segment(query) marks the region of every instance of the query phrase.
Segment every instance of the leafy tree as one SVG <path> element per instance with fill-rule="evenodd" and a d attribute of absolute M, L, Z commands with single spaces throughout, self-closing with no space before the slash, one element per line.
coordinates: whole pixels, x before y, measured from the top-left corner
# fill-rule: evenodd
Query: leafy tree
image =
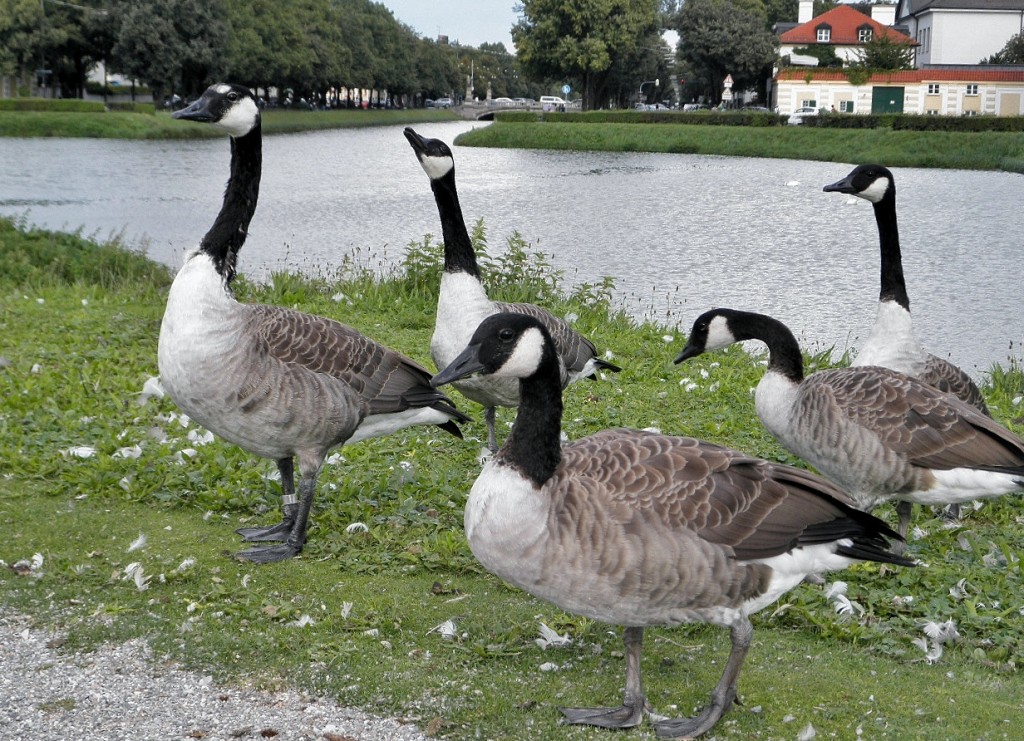
<path fill-rule="evenodd" d="M 145 3 L 131 3 L 125 12 L 113 53 L 117 68 L 131 76 L 142 80 L 150 86 L 155 100 L 161 99 L 165 92 L 197 93 L 212 81 L 213 72 L 224 70 L 227 40 L 226 9 L 223 0 L 150 0 Z"/>
<path fill-rule="evenodd" d="M 711 100 L 721 100 L 725 76 L 732 74 L 735 90 L 750 89 L 770 73 L 770 67 L 776 57 L 778 40 L 766 27 L 765 15 L 752 9 L 739 7 L 730 0 L 687 0 L 677 17 L 679 40 L 677 55 L 680 62 Z"/>
<path fill-rule="evenodd" d="M 889 70 L 912 69 L 914 62 L 914 49 L 907 43 L 893 40 L 888 33 L 875 36 L 857 51 L 857 61 L 850 65 L 872 70 Z"/>
<path fill-rule="evenodd" d="M 416 49 L 416 92 L 424 98 L 434 98 L 452 95 L 464 84 L 464 79 L 456 68 L 455 54 L 452 48 L 429 39 L 419 39 Z"/>
<path fill-rule="evenodd" d="M 1001 50 L 987 59 L 981 60 L 981 64 L 1013 64 L 1015 65 L 1024 64 L 1024 32 L 1012 36 Z"/>
<path fill-rule="evenodd" d="M 809 46 L 794 48 L 793 53 L 799 55 L 812 57 L 818 60 L 818 66 L 823 67 L 843 67 L 843 62 L 837 55 L 833 46 L 825 44 L 813 44 Z"/>
<path fill-rule="evenodd" d="M 521 19 L 511 30 L 520 62 L 525 73 L 536 78 L 568 82 L 583 91 L 583 104 L 586 109 L 594 108 L 615 64 L 631 54 L 636 55 L 639 46 L 658 28 L 659 0 L 522 0 Z"/>

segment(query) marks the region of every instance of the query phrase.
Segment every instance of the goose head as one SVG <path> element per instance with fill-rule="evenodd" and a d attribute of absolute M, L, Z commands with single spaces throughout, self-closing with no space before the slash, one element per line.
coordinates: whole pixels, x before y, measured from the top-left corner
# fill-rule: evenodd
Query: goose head
<path fill-rule="evenodd" d="M 677 364 L 707 352 L 722 349 L 738 341 L 752 338 L 735 326 L 744 312 L 720 308 L 707 311 L 695 320 L 688 338 L 687 344 L 673 362 Z"/>
<path fill-rule="evenodd" d="M 537 375 L 545 368 L 554 367 L 557 375 L 557 358 L 552 340 L 548 332 L 539 321 L 527 315 L 508 313 L 500 313 L 488 317 L 479 325 L 465 350 L 443 370 L 431 380 L 431 386 L 438 387 L 477 374 L 509 378 L 527 379 Z"/>
<path fill-rule="evenodd" d="M 237 138 L 247 135 L 260 126 L 261 115 L 255 98 L 249 89 L 241 85 L 222 83 L 217 83 L 209 87 L 200 98 L 186 108 L 172 114 L 173 118 L 212 124 L 232 137 Z"/>
<path fill-rule="evenodd" d="M 450 148 L 446 143 L 438 139 L 427 138 L 418 134 L 410 127 L 405 127 L 404 134 L 412 147 L 421 166 L 432 181 L 437 181 L 449 174 L 454 172 L 454 157 Z"/>
<path fill-rule="evenodd" d="M 865 164 L 857 167 L 843 179 L 831 184 L 824 186 L 823 191 L 828 192 L 836 192 L 853 195 L 864 199 L 874 204 L 878 203 L 887 197 L 895 197 L 895 188 L 894 179 L 891 172 L 883 166 L 875 164 Z"/>

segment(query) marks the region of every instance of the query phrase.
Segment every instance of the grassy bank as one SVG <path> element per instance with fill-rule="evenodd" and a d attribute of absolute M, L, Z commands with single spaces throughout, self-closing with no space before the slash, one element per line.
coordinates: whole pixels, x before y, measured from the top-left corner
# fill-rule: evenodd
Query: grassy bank
<path fill-rule="evenodd" d="M 636 151 L 801 159 L 842 162 L 880 162 L 892 167 L 934 167 L 1024 172 L 1024 133 L 992 132 L 963 133 L 895 131 L 887 129 L 856 130 L 787 126 L 766 128 L 730 126 L 696 126 L 681 124 L 621 124 L 617 123 L 507 122 L 498 120 L 494 125 L 478 128 L 458 136 L 457 144 L 469 146 L 571 150 Z"/>
<path fill-rule="evenodd" d="M 0 222 L 0 254 L 20 271 L 0 275 L 0 476 L 0 558 L 8 564 L 40 554 L 44 561 L 35 579 L 0 566 L 0 592 L 5 609 L 22 612 L 66 635 L 68 651 L 142 635 L 161 657 L 177 659 L 226 681 L 297 687 L 416 722 L 435 736 L 457 739 L 652 739 L 651 726 L 620 734 L 557 725 L 558 705 L 618 703 L 624 674 L 620 637 L 610 627 L 569 615 L 500 583 L 476 565 L 462 535 L 462 510 L 486 432 L 480 409 L 454 395 L 474 418 L 463 441 L 422 428 L 344 448 L 324 471 L 309 544 L 298 560 L 259 567 L 229 558 L 241 546 L 233 528 L 275 518 L 280 490 L 272 463 L 255 459 L 176 420 L 170 400 L 139 397 L 146 380 L 156 374 L 156 344 L 168 272 L 114 245 L 105 246 L 96 262 L 78 259 L 94 246 L 75 236 L 28 231 Z M 1024 620 L 1023 545 L 1019 499 L 1007 498 L 970 511 L 956 528 L 920 512 L 909 551 L 925 563 L 895 572 L 867 564 L 836 575 L 848 583 L 849 612 L 840 615 L 818 587 L 803 585 L 755 618 L 755 639 L 739 686 L 744 705 L 732 710 L 713 738 L 793 738 L 810 723 L 822 738 L 1011 738 L 1024 706 Z M 565 431 L 572 439 L 615 424 L 692 434 L 776 459 L 790 460 L 755 420 L 750 390 L 763 369 L 738 349 L 677 367 L 670 362 L 684 340 L 662 327 L 635 324 L 609 305 L 605 288 L 587 285 L 567 294 L 545 263 L 514 236 L 483 263 L 498 298 L 535 299 L 578 316 L 576 324 L 626 369 L 609 380 L 571 387 L 566 393 Z M 402 269 L 380 279 L 343 262 L 336 273 L 312 279 L 280 274 L 267 285 L 240 284 L 243 299 L 288 305 L 341 319 L 427 363 L 440 256 L 432 239 L 410 246 Z M 648 631 L 643 665 L 650 700 L 662 714 L 687 713 L 704 702 L 720 673 L 729 642 L 722 630 L 684 627 Z M 1012 423 L 1022 412 L 1012 401 L 1024 391 L 1019 368 L 995 371 L 983 390 L 998 419 Z M 933 665 L 912 641 L 923 637 L 922 624 L 954 619 L 961 635 Z M 542 650 L 535 642 L 541 622 L 574 639 L 568 648 Z M 147 583 L 124 578 L 130 562 L 141 563 Z M 446 640 L 437 627 L 453 619 L 455 636 Z M 128 552 L 141 532 L 146 546 Z M 498 413 L 502 430 L 515 415 Z M 354 521 L 368 529 L 347 532 Z"/>
<path fill-rule="evenodd" d="M 223 136 L 209 127 L 198 127 L 186 122 L 172 119 L 170 113 L 162 112 L 152 115 L 125 112 L 107 113 L 72 112 L 0 111 L 0 137 L 66 137 L 150 139 L 193 138 Z M 456 118 L 450 111 L 436 109 L 410 109 L 398 111 L 378 110 L 304 111 L 270 110 L 264 112 L 263 121 L 264 133 L 288 133 L 301 131 L 391 124 L 395 125 L 427 121 L 452 120 Z"/>

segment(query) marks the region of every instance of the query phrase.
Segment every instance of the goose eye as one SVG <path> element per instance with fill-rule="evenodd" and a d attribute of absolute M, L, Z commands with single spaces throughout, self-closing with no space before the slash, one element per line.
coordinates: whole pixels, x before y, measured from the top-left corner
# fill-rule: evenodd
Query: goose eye
<path fill-rule="evenodd" d="M 514 339 L 515 334 L 514 330 L 506 328 L 499 331 L 498 335 L 500 340 L 504 342 L 508 342 Z"/>
<path fill-rule="evenodd" d="M 233 102 L 238 100 L 239 96 L 237 92 L 230 92 L 227 96 L 228 99 Z"/>

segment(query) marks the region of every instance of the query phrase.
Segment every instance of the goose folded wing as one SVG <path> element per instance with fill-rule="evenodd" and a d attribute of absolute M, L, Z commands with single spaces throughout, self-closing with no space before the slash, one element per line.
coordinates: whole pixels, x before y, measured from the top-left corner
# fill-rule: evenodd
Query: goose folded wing
<path fill-rule="evenodd" d="M 425 400 L 442 401 L 447 399 L 429 386 L 431 374 L 416 362 L 374 341 L 353 328 L 331 319 L 271 306 L 252 306 L 254 316 L 258 319 L 259 333 L 270 354 L 282 362 L 297 364 L 312 372 L 321 373 L 343 381 L 368 403 L 369 413 L 375 414 L 401 411 L 414 406 L 424 406 Z"/>
<path fill-rule="evenodd" d="M 906 458 L 911 464 L 936 469 L 950 469 L 960 467 L 1020 470 L 1024 465 L 1024 442 L 973 407 L 947 394 L 891 371 L 871 367 L 844 370 L 835 378 L 842 378 L 840 383 L 813 384 L 813 391 L 802 400 L 807 409 L 823 410 L 832 405 L 849 420 L 873 433 L 884 446 Z M 832 372 L 826 371 L 810 378 L 824 377 Z"/>
<path fill-rule="evenodd" d="M 779 466 L 709 443 L 691 438 L 609 429 L 565 448 L 561 470 L 571 470 L 574 477 L 591 479 L 609 500 L 627 510 L 644 510 L 672 531 L 687 531 L 712 544 L 729 547 L 740 561 L 770 558 L 800 546 L 865 534 L 861 514 L 848 505 L 844 494 L 812 474 L 787 466 Z"/>
<path fill-rule="evenodd" d="M 917 377 L 924 383 L 947 393 L 951 393 L 983 413 L 988 415 L 988 409 L 980 390 L 967 373 L 957 366 L 946 360 L 933 355 L 928 355 L 925 362 L 925 370 Z"/>

